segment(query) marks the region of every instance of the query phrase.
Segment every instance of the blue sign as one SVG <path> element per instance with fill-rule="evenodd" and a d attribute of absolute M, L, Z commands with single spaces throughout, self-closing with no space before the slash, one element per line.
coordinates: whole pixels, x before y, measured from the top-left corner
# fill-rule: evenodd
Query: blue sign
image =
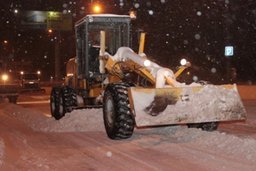
<path fill-rule="evenodd" d="M 228 56 L 233 56 L 234 54 L 234 47 L 232 46 L 225 46 L 225 56 L 230 57 Z"/>

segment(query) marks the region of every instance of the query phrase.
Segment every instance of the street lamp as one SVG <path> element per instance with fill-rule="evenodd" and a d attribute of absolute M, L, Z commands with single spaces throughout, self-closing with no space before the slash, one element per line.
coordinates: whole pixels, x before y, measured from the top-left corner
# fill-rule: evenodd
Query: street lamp
<path fill-rule="evenodd" d="M 5 85 L 6 81 L 8 81 L 9 77 L 7 74 L 3 74 L 1 77 L 1 78 Z"/>
<path fill-rule="evenodd" d="M 102 11 L 102 6 L 98 3 L 92 5 L 92 9 L 93 13 L 101 13 Z"/>
<path fill-rule="evenodd" d="M 52 29 L 48 29 L 48 33 L 52 33 L 54 31 Z"/>
<path fill-rule="evenodd" d="M 14 9 L 14 13 L 17 14 L 19 12 L 18 9 Z"/>
<path fill-rule="evenodd" d="M 129 15 L 131 19 L 136 19 L 137 18 L 137 14 L 136 11 L 132 10 L 130 12 L 129 10 Z"/>

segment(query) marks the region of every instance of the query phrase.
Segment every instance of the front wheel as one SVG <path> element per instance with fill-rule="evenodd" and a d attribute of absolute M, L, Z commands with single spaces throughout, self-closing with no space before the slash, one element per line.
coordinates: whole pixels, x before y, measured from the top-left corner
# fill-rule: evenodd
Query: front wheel
<path fill-rule="evenodd" d="M 57 120 L 61 119 L 65 114 L 64 106 L 63 101 L 63 95 L 61 87 L 54 87 L 51 92 L 50 101 L 51 115 Z"/>
<path fill-rule="evenodd" d="M 118 84 L 109 84 L 106 89 L 104 94 L 103 103 L 103 116 L 106 132 L 109 138 L 114 139 L 125 139 L 131 137 L 133 133 L 135 122 L 129 105 L 129 101 L 127 87 L 128 89 L 129 85 L 124 83 L 120 83 Z"/>

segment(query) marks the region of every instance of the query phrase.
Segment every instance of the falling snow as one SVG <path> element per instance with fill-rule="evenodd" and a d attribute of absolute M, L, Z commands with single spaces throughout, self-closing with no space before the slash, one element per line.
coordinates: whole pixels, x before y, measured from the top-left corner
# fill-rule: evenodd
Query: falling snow
<path fill-rule="evenodd" d="M 241 1 L 232 1 L 228 0 L 222 1 L 201 1 L 203 2 L 189 1 L 183 2 L 176 0 L 172 1 L 166 0 L 160 0 L 154 1 L 150 0 L 142 1 L 134 0 L 130 1 L 118 0 L 109 2 L 97 1 L 103 4 L 104 8 L 104 13 L 129 14 L 130 11 L 134 11 L 137 17 L 132 23 L 133 29 L 132 33 L 134 50 L 138 47 L 137 36 L 138 30 L 147 32 L 146 45 L 145 49 L 146 53 L 155 57 L 158 61 L 171 67 L 175 67 L 183 54 L 188 54 L 190 62 L 198 66 L 203 65 L 203 67 L 208 68 L 216 67 L 216 74 L 226 75 L 228 65 L 237 69 L 239 80 L 244 81 L 255 79 L 256 66 L 255 53 L 255 40 L 250 38 L 255 37 L 256 23 L 256 17 L 255 2 L 251 0 Z M 9 1 L 3 4 L 0 8 L 1 17 L 0 19 L 2 27 L 0 28 L 1 32 L 0 41 L 8 39 L 10 43 L 8 47 L 0 49 L 0 52 L 6 56 L 10 56 L 10 61 L 17 63 L 24 61 L 32 64 L 33 67 L 40 68 L 45 71 L 45 77 L 48 78 L 54 74 L 54 47 L 57 31 L 50 34 L 45 30 L 36 30 L 23 28 L 21 21 L 21 17 L 26 10 L 60 11 L 64 14 L 71 14 L 74 23 L 90 12 L 90 2 L 68 0 L 56 1 L 48 1 L 44 2 L 37 0 L 26 4 L 27 1 Z M 60 47 L 63 54 L 61 61 L 63 64 L 71 57 L 75 56 L 75 41 L 73 38 L 74 33 L 73 30 L 69 32 L 61 32 L 62 42 Z M 228 64 L 223 54 L 226 43 L 235 47 L 235 55 Z M 206 55 L 210 56 L 215 60 L 209 60 Z M 45 59 L 44 54 L 48 54 L 49 58 Z M 62 75 L 64 75 L 64 66 L 62 70 Z"/>

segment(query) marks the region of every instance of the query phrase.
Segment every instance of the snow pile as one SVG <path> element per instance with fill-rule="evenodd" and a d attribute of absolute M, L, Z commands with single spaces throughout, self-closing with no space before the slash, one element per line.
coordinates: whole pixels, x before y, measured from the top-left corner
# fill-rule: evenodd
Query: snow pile
<path fill-rule="evenodd" d="M 20 107 L 20 106 L 8 104 L 7 109 L 6 107 L 5 113 L 22 121 L 31 128 L 36 131 L 51 132 L 73 132 L 96 131 L 104 131 L 104 125 L 103 121 L 102 110 L 100 109 L 90 109 L 76 110 L 71 113 L 67 113 L 64 117 L 59 120 L 55 120 L 54 118 L 50 118 L 37 111 Z"/>
<path fill-rule="evenodd" d="M 202 131 L 202 130 L 193 128 L 189 129 L 185 129 L 177 131 L 175 135 L 176 136 L 178 141 L 181 142 L 189 142 L 193 144 L 198 147 L 198 148 L 203 147 L 206 149 L 210 149 L 211 151 L 215 151 L 215 153 L 224 153 L 230 155 L 230 157 L 237 157 L 245 159 L 251 161 L 255 161 L 256 155 L 256 140 L 251 138 L 243 138 L 232 135 L 229 135 L 225 133 L 221 133 L 217 131 L 211 132 Z"/>
<path fill-rule="evenodd" d="M 196 87 L 183 87 L 179 95 L 177 90 L 171 91 L 167 89 L 161 89 L 157 93 L 158 89 L 147 90 L 147 92 L 140 91 L 139 89 L 133 92 L 134 105 L 136 113 L 136 120 L 138 125 L 145 126 L 149 125 L 170 124 L 180 123 L 197 122 L 215 121 L 224 120 L 235 120 L 238 118 L 245 118 L 245 111 L 240 99 L 238 92 L 234 89 L 227 89 L 223 87 L 219 86 L 207 85 L 200 89 Z M 166 103 L 166 108 L 162 111 L 158 112 L 155 117 L 150 115 L 154 108 L 157 108 L 163 106 L 164 103 Z M 173 102 L 173 105 L 168 103 Z M 147 110 L 150 106 L 151 108 Z"/>
<path fill-rule="evenodd" d="M 220 156 L 218 155 L 228 156 L 228 158 L 241 159 L 247 161 L 255 162 L 256 154 L 256 139 L 250 138 L 238 137 L 234 135 L 227 134 L 216 131 L 212 132 L 202 131 L 201 129 L 191 128 L 188 129 L 186 126 L 169 126 L 163 127 L 149 129 L 137 130 L 133 137 L 135 141 L 141 144 L 149 146 L 153 146 L 153 148 L 162 148 L 165 146 L 170 149 L 169 144 L 178 145 L 182 145 L 189 148 L 203 152 L 211 154 L 214 156 Z M 147 142 L 144 142 L 143 136 L 147 136 Z M 166 151 L 167 153 L 170 151 Z"/>
<path fill-rule="evenodd" d="M 156 63 L 149 61 L 144 53 L 139 55 L 140 54 L 135 53 L 133 50 L 128 47 L 120 47 L 114 56 L 112 56 L 108 54 L 110 58 L 111 58 L 115 61 L 124 61 L 131 60 L 140 66 L 142 66 L 144 67 L 150 72 L 151 76 L 155 78 L 156 82 L 156 88 L 162 88 L 164 87 L 166 82 L 166 78 L 170 79 L 172 83 L 175 87 L 180 86 L 181 86 L 181 83 L 177 82 L 174 75 L 173 71 L 171 69 L 162 67 Z M 145 66 L 145 62 L 149 64 L 147 64 Z"/>

